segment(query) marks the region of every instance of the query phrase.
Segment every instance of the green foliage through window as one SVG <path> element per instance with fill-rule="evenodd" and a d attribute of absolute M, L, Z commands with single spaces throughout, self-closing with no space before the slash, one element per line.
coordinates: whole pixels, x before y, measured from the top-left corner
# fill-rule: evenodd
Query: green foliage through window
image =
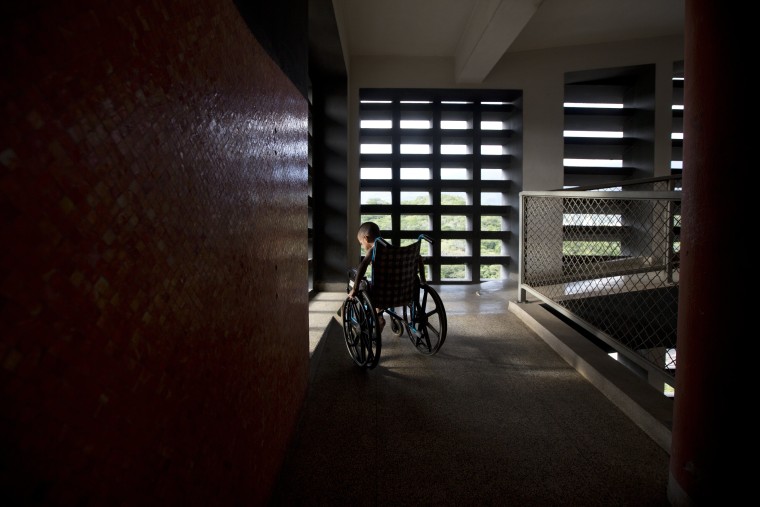
<path fill-rule="evenodd" d="M 446 280 L 466 280 L 466 265 L 441 265 L 441 279 Z"/>
<path fill-rule="evenodd" d="M 441 231 L 465 231 L 469 230 L 467 216 L 461 215 L 441 215 Z"/>
<path fill-rule="evenodd" d="M 501 216 L 491 215 L 485 215 L 481 217 L 481 231 L 503 231 L 502 223 L 503 225 L 503 220 Z"/>
<path fill-rule="evenodd" d="M 563 255 L 573 256 L 578 255 L 603 256 L 620 256 L 621 252 L 621 246 L 620 242 L 590 241 L 565 241 L 563 244 Z"/>
<path fill-rule="evenodd" d="M 497 256 L 502 255 L 502 241 L 494 239 L 485 239 L 481 241 L 480 248 L 480 252 L 482 256 Z"/>
<path fill-rule="evenodd" d="M 481 280 L 502 279 L 501 270 L 501 266 L 497 264 L 495 265 L 481 265 L 480 272 L 480 276 Z"/>
<path fill-rule="evenodd" d="M 381 234 L 386 235 L 391 231 L 392 224 L 391 215 L 369 214 L 361 214 L 361 223 L 369 221 L 375 222 L 381 230 Z M 357 230 L 358 230 L 358 225 L 356 226 Z"/>
<path fill-rule="evenodd" d="M 400 217 L 400 230 L 405 231 L 431 231 L 431 223 L 429 215 L 402 214 Z"/>

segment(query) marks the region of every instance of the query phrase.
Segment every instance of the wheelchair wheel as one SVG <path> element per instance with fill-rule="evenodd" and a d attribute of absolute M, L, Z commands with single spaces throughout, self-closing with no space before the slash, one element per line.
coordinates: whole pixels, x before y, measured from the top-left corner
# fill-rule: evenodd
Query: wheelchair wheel
<path fill-rule="evenodd" d="M 427 355 L 432 355 L 438 352 L 445 340 L 447 329 L 447 322 L 445 310 L 442 300 L 436 291 L 428 285 L 420 285 L 416 291 L 416 299 L 404 307 L 403 313 L 409 337 L 418 352 Z"/>
<path fill-rule="evenodd" d="M 381 347 L 380 334 L 377 330 L 374 314 L 374 310 L 369 300 L 364 293 L 360 293 L 354 300 L 346 300 L 343 307 L 342 316 L 345 342 L 349 353 L 353 361 L 359 366 L 370 369 L 374 368 L 379 362 Z"/>
<path fill-rule="evenodd" d="M 404 324 L 402 320 L 396 317 L 391 316 L 391 331 L 395 336 L 399 337 L 403 334 L 404 330 Z"/>

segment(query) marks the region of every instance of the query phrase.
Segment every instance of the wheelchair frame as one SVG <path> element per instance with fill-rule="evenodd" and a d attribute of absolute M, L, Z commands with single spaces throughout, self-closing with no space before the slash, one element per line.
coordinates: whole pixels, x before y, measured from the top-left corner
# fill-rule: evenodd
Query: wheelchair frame
<path fill-rule="evenodd" d="M 376 238 L 373 252 L 371 282 L 364 276 L 355 297 L 344 302 L 341 314 L 343 323 L 344 338 L 349 354 L 356 365 L 368 369 L 376 367 L 379 362 L 382 347 L 381 332 L 378 326 L 378 316 L 375 312 L 375 308 L 384 307 L 378 314 L 388 313 L 393 335 L 400 336 L 406 331 L 409 339 L 419 353 L 426 355 L 434 355 L 439 351 L 446 338 L 447 322 L 444 305 L 439 295 L 426 281 L 423 257 L 418 252 L 423 239 L 432 244 L 434 240 L 423 234 L 418 237 L 416 243 L 402 247 L 394 247 L 382 238 Z M 414 266 L 405 265 L 406 269 L 414 269 L 414 275 L 410 286 L 390 287 L 392 293 L 399 288 L 401 301 L 395 293 L 384 299 L 380 296 L 377 301 L 383 303 L 391 301 L 393 306 L 374 306 L 373 301 L 373 288 L 377 289 L 376 282 L 375 256 L 385 248 L 396 249 L 397 253 L 402 249 L 413 249 L 404 253 L 411 257 Z M 346 291 L 350 292 L 353 286 L 353 278 L 349 270 L 349 279 Z M 405 300 L 403 294 L 411 292 L 411 298 Z"/>

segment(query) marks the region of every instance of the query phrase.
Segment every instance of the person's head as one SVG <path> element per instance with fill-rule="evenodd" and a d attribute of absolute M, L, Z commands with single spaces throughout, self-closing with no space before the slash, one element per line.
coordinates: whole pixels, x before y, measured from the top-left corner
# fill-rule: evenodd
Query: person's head
<path fill-rule="evenodd" d="M 365 222 L 360 225 L 357 235 L 358 242 L 363 248 L 366 251 L 370 250 L 374 245 L 374 241 L 380 236 L 380 230 L 377 224 L 373 222 Z"/>

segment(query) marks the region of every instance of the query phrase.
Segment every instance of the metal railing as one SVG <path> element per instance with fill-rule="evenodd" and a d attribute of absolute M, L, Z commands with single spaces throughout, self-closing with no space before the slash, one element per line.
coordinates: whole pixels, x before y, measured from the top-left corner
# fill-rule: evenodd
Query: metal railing
<path fill-rule="evenodd" d="M 619 353 L 617 358 L 658 386 L 674 385 L 676 355 L 681 199 L 679 176 L 626 181 L 600 187 L 582 187 L 559 191 L 525 191 L 520 193 L 520 254 L 518 299 L 524 301 L 528 292 L 604 342 L 606 349 Z"/>

